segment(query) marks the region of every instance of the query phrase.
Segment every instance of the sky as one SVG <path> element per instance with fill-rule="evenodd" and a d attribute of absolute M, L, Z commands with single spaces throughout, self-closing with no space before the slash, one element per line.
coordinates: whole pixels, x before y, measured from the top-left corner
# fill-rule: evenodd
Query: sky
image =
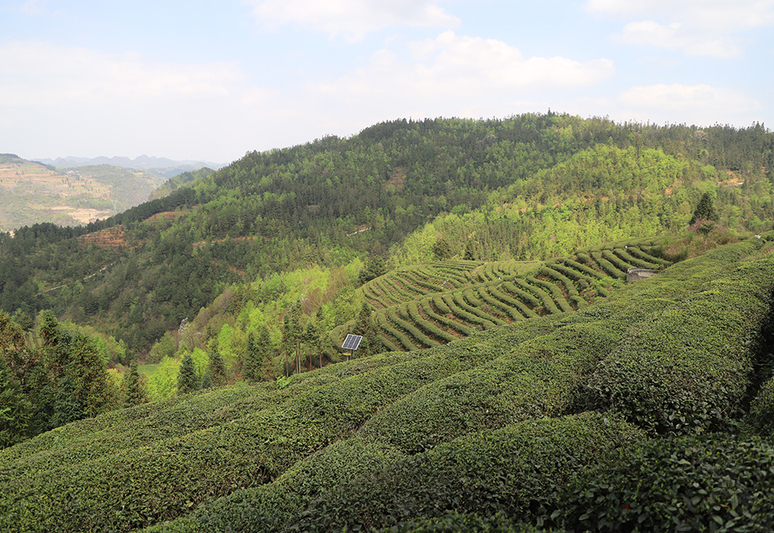
<path fill-rule="evenodd" d="M 774 0 L 217 0 L 153 0 L 114 1 L 0 0 L 0 153 L 14 153 L 24 158 L 151 156 L 228 163 L 253 150 L 261 151 L 301 144 L 329 135 L 349 137 L 376 123 L 403 118 L 415 120 L 440 117 L 503 118 L 529 112 L 554 112 L 624 121 L 710 126 L 723 123 L 746 128 L 757 122 L 774 129 Z"/>

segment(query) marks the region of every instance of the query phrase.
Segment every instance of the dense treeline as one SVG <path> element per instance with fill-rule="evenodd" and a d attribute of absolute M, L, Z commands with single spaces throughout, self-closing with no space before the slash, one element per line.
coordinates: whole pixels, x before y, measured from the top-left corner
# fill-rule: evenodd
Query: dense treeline
<path fill-rule="evenodd" d="M 37 323 L 23 313 L 12 317 L 0 310 L 0 447 L 6 447 L 73 421 L 95 416 L 119 407 L 142 403 L 144 395 L 138 376 L 134 383 L 130 378 L 123 383 L 113 378 L 107 367 L 109 359 L 125 359 L 125 348 L 111 339 L 112 346 L 102 337 L 90 334 L 78 328 L 59 323 L 50 311 L 44 311 L 37 318 Z"/>
<path fill-rule="evenodd" d="M 675 229 L 682 225 L 703 192 L 713 193 L 722 221 L 736 231 L 762 231 L 772 218 L 770 170 L 774 161 L 774 135 L 758 124 L 749 128 L 660 126 L 573 117 L 549 112 L 494 120 L 437 119 L 414 122 L 402 120 L 375 125 L 350 138 L 327 137 L 308 144 L 261 153 L 252 152 L 217 173 L 200 172 L 196 181 L 104 221 L 77 228 L 37 225 L 0 236 L 0 308 L 11 314 L 18 309 L 34 317 L 41 309 L 52 309 L 58 316 L 89 323 L 127 341 L 132 350 L 147 351 L 155 340 L 207 305 L 231 283 L 257 280 L 314 263 L 331 269 L 371 255 L 402 261 L 426 260 L 439 234 L 455 249 L 470 241 L 470 252 L 476 259 L 545 258 L 563 255 L 579 245 Z M 85 236 L 111 229 L 123 231 L 123 241 L 108 248 L 85 241 Z M 423 227 L 424 241 L 400 248 L 407 238 Z M 733 171 L 734 185 L 718 186 Z M 675 194 L 664 192 L 677 183 Z"/>

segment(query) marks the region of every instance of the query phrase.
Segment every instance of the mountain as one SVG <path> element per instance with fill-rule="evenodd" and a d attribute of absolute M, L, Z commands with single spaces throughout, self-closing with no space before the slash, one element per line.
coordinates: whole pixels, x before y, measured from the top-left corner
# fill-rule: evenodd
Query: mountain
<path fill-rule="evenodd" d="M 304 145 L 261 153 L 253 152 L 225 168 L 180 187 L 168 195 L 80 229 L 32 228 L 2 242 L 0 307 L 12 313 L 19 309 L 33 317 L 42 309 L 53 309 L 57 316 L 103 329 L 143 355 L 167 333 L 177 332 L 185 320 L 190 323 L 228 289 L 268 311 L 267 325 L 274 340 L 281 336 L 283 316 L 297 298 L 306 300 L 300 322 L 304 328 L 320 308 L 328 331 L 354 320 L 364 297 L 355 291 L 364 262 L 381 257 L 392 269 L 442 257 L 480 261 L 543 260 L 565 256 L 579 248 L 637 236 L 668 235 L 684 229 L 703 194 L 714 197 L 720 235 L 760 233 L 771 228 L 774 212 L 768 168 L 774 163 L 774 135 L 757 125 L 746 129 L 618 124 L 600 119 L 528 114 L 503 120 L 457 120 L 397 121 L 375 125 L 348 139 L 329 137 Z M 308 285 L 281 277 L 286 272 L 303 281 L 304 271 L 317 268 L 327 282 Z M 243 353 L 247 335 L 260 321 L 255 319 L 240 326 L 234 354 Z M 204 337 L 220 332 L 224 322 L 215 320 L 197 331 Z"/>
<path fill-rule="evenodd" d="M 51 159 L 44 158 L 33 160 L 38 162 L 58 168 L 69 168 L 98 165 L 108 165 L 137 170 L 152 170 L 155 174 L 169 178 L 182 173 L 201 169 L 205 167 L 213 169 L 223 168 L 224 164 L 191 160 L 177 161 L 166 158 L 143 155 L 132 159 L 125 157 L 107 157 L 103 156 L 95 158 L 70 157 Z"/>
<path fill-rule="evenodd" d="M 0 231 L 9 231 L 25 226 L 47 222 L 62 225 L 80 225 L 104 218 L 147 201 L 155 189 L 165 183 L 165 178 L 146 170 L 129 170 L 115 166 L 103 165 L 85 166 L 62 170 L 36 162 L 25 160 L 13 154 L 0 154 Z"/>

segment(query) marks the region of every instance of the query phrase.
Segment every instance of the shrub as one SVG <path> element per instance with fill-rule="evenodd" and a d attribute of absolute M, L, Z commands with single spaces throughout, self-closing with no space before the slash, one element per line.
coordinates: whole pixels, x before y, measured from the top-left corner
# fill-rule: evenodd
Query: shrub
<path fill-rule="evenodd" d="M 774 258 L 769 258 L 721 268 L 711 255 L 698 261 L 692 260 L 680 264 L 676 272 L 687 278 L 682 283 L 675 283 L 667 277 L 656 281 L 652 288 L 662 291 L 694 289 L 693 296 L 664 305 L 659 313 L 633 331 L 621 348 L 602 361 L 588 382 L 588 398 L 595 409 L 611 409 L 624 413 L 628 420 L 654 433 L 688 433 L 704 429 L 723 430 L 742 414 L 744 399 L 753 378 L 756 338 L 767 312 L 774 278 Z M 733 257 L 732 251 L 726 250 L 721 255 Z"/>
<path fill-rule="evenodd" d="M 712 435 L 699 438 L 682 438 L 650 441 L 641 445 L 617 451 L 590 472 L 579 475 L 560 498 L 560 508 L 553 517 L 569 531 L 623 531 L 638 532 L 671 531 L 761 532 L 770 531 L 774 518 L 774 444 L 758 439 L 741 440 L 728 435 Z"/>
<path fill-rule="evenodd" d="M 754 434 L 764 436 L 770 436 L 774 435 L 774 378 L 770 378 L 760 389 L 757 395 L 753 400 L 748 414 L 744 421 L 746 430 Z"/>
<path fill-rule="evenodd" d="M 452 512 L 440 517 L 409 520 L 398 525 L 379 530 L 379 533 L 456 533 L 460 532 L 487 533 L 560 533 L 564 530 L 556 529 L 542 529 L 531 524 L 517 523 L 511 520 L 502 513 L 498 513 L 491 517 L 483 517 L 476 514 L 464 514 L 457 512 Z"/>
<path fill-rule="evenodd" d="M 604 454 L 620 446 L 625 446 L 642 438 L 642 432 L 618 419 L 590 413 L 562 418 L 532 420 L 495 430 L 472 434 L 440 446 L 428 452 L 398 461 L 372 476 L 362 477 L 333 489 L 323 497 L 316 499 L 302 514 L 296 528 L 305 531 L 334 531 L 395 526 L 410 518 L 443 516 L 452 511 L 492 516 L 499 512 L 512 519 L 534 516 L 547 516 L 554 508 L 557 493 L 577 472 L 594 463 Z"/>

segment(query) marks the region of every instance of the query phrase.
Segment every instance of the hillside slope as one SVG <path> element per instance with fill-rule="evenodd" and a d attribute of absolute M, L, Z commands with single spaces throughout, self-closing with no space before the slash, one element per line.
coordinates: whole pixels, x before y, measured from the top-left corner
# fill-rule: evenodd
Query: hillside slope
<path fill-rule="evenodd" d="M 428 350 L 387 353 L 293 376 L 287 384 L 239 385 L 114 412 L 68 425 L 0 452 L 0 528 L 9 531 L 126 531 L 155 525 L 154 531 L 238 531 L 333 530 L 391 526 L 413 518 L 442 517 L 453 510 L 489 517 L 501 510 L 509 520 L 533 522 L 564 514 L 571 519 L 571 505 L 559 494 L 575 477 L 613 450 L 642 442 L 648 436 L 671 447 L 670 436 L 731 430 L 746 416 L 761 384 L 770 379 L 771 366 L 764 359 L 770 336 L 774 282 L 774 233 L 732 244 L 669 267 L 656 277 L 626 286 L 578 311 L 515 322 Z M 774 512 L 745 501 L 716 513 L 722 521 L 751 510 L 751 520 L 769 524 Z M 738 494 L 771 491 L 771 484 L 746 481 Z M 715 517 L 690 515 L 707 527 Z"/>
<path fill-rule="evenodd" d="M 746 129 L 617 124 L 604 120 L 555 115 L 528 114 L 501 120 L 476 121 L 452 119 L 392 122 L 375 125 L 348 139 L 328 137 L 300 146 L 261 153 L 254 152 L 211 175 L 105 221 L 78 228 L 34 227 L 11 237 L 0 235 L 0 309 L 35 316 L 41 309 L 53 309 L 58 316 L 91 325 L 125 341 L 132 350 L 145 355 L 166 332 L 173 332 L 235 284 L 263 285 L 275 275 L 317 266 L 328 271 L 352 269 L 373 257 L 384 257 L 395 267 L 433 261 L 433 245 L 445 239 L 453 258 L 478 261 L 547 260 L 608 241 L 682 231 L 704 192 L 714 196 L 720 224 L 739 234 L 766 232 L 774 219 L 771 176 L 774 135 L 759 126 Z M 84 234 L 110 229 L 123 236 L 122 247 L 111 237 L 109 249 L 89 245 L 102 242 L 101 238 L 83 239 Z M 337 327 L 354 317 L 341 315 L 332 320 Z M 281 323 L 268 325 L 278 334 Z"/>
<path fill-rule="evenodd" d="M 110 165 L 87 166 L 62 170 L 36 162 L 28 161 L 11 154 L 0 154 L 0 232 L 5 232 L 32 225 L 47 222 L 65 226 L 85 225 L 98 219 L 105 219 L 114 214 L 147 201 L 152 191 L 166 180 L 148 171 L 132 171 Z"/>

